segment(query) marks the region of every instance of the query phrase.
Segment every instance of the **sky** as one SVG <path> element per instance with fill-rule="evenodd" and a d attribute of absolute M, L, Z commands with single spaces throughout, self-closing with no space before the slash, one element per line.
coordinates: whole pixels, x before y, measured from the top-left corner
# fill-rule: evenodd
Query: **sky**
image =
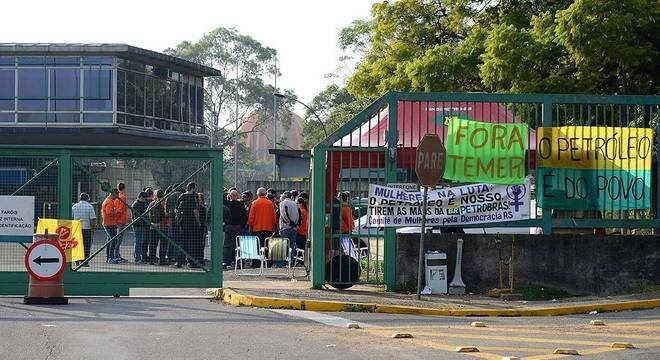
<path fill-rule="evenodd" d="M 369 17 L 371 6 L 376 0 L 284 0 L 273 1 L 261 0 L 169 1 L 116 0 L 109 2 L 94 0 L 49 0 L 45 1 L 3 1 L 0 25 L 0 42 L 31 42 L 41 43 L 62 42 L 85 43 L 124 43 L 160 52 L 185 40 L 196 41 L 204 34 L 218 27 L 235 27 L 239 32 L 251 36 L 265 45 L 276 49 L 282 77 L 278 79 L 278 87 L 293 90 L 301 101 L 308 102 L 332 80 L 323 78 L 325 74 L 335 71 L 339 63 L 337 59 L 341 54 L 337 39 L 339 29 L 349 24 L 353 19 Z"/>

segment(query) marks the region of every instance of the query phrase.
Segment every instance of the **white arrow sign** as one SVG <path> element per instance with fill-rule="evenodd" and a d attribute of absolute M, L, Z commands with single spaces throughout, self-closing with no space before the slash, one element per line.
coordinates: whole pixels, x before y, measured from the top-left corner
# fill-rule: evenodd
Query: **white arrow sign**
<path fill-rule="evenodd" d="M 29 247 L 25 255 L 25 265 L 27 270 L 34 278 L 45 281 L 47 280 L 51 280 L 60 276 L 64 270 L 65 266 L 65 255 L 58 243 L 52 240 L 42 240 L 34 243 Z"/>

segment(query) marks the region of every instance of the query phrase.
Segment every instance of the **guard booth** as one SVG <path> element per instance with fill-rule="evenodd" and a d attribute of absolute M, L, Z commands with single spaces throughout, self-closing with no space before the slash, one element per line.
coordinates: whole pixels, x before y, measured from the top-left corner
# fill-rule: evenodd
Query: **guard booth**
<path fill-rule="evenodd" d="M 222 226 L 223 153 L 221 149 L 207 148 L 50 146 L 0 145 L 0 195 L 14 195 L 35 196 L 35 222 L 42 217 L 51 217 L 59 219 L 72 219 L 72 205 L 76 203 L 79 193 L 84 192 L 90 194 L 90 202 L 99 204 L 95 207 L 98 224 L 93 232 L 93 239 L 88 258 L 77 265 L 69 263 L 63 276 L 66 295 L 129 295 L 130 288 L 161 288 L 174 287 L 189 288 L 222 287 L 222 246 L 224 237 Z M 195 234 L 174 236 L 165 223 L 146 225 L 150 232 L 159 236 L 155 257 L 174 253 L 190 265 L 180 268 L 134 260 L 136 246 L 135 225 L 148 218 L 148 214 L 141 213 L 131 206 L 144 187 L 164 190 L 169 186 L 184 187 L 190 182 L 196 182 L 205 198 L 207 217 L 204 228 Z M 28 287 L 28 275 L 25 268 L 24 255 L 32 237 L 6 237 L 0 232 L 0 295 L 25 295 Z M 119 181 L 126 184 L 128 219 L 126 228 L 120 228 L 117 236 L 122 238 L 119 253 L 128 263 L 112 264 L 106 262 L 106 252 L 110 243 L 108 234 L 101 225 L 101 204 L 109 192 Z M 164 201 L 174 194 L 168 193 Z"/>
<path fill-rule="evenodd" d="M 458 93 L 410 93 L 390 92 L 377 100 L 312 149 L 312 169 L 310 227 L 312 254 L 312 285 L 316 288 L 328 283 L 338 287 L 347 287 L 356 283 L 384 284 L 390 291 L 396 286 L 396 233 L 419 233 L 419 228 L 372 227 L 367 223 L 368 205 L 366 200 L 370 184 L 395 184 L 414 185 L 417 181 L 414 169 L 416 148 L 425 134 L 437 134 L 445 141 L 447 133 L 446 118 L 456 118 L 498 124 L 526 124 L 528 128 L 524 159 L 525 175 L 532 178 L 530 219 L 492 223 L 486 225 L 460 225 L 465 232 L 483 232 L 493 228 L 511 227 L 548 234 L 563 229 L 585 228 L 647 229 L 660 228 L 660 202 L 657 195 L 660 191 L 656 170 L 647 185 L 649 208 L 640 210 L 621 197 L 598 205 L 599 211 L 567 210 L 552 201 L 546 201 L 537 190 L 539 155 L 537 149 L 537 129 L 541 127 L 580 126 L 627 128 L 651 128 L 654 135 L 650 148 L 653 168 L 657 169 L 659 156 L 660 96 L 610 96 Z M 610 176 L 625 173 L 624 166 L 596 169 L 599 174 Z M 349 211 L 355 223 L 348 227 L 342 215 Z M 454 186 L 462 184 L 441 180 L 443 186 Z M 338 199 L 338 193 L 348 193 L 347 200 Z"/>

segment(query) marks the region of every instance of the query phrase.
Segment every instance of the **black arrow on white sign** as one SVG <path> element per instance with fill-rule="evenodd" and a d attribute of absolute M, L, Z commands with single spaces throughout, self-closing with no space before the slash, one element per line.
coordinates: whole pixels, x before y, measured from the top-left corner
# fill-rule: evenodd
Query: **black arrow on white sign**
<path fill-rule="evenodd" d="M 39 256 L 32 261 L 39 265 L 40 265 L 43 263 L 59 263 L 61 259 L 57 258 L 43 258 L 40 256 Z"/>

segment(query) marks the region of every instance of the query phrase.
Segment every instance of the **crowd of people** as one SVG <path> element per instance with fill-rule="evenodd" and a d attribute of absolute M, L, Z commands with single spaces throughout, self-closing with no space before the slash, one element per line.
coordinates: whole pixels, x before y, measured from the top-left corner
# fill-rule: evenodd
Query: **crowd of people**
<path fill-rule="evenodd" d="M 233 267 L 235 259 L 235 240 L 238 235 L 252 235 L 258 237 L 260 248 L 265 246 L 266 238 L 273 237 L 288 238 L 291 251 L 291 263 L 296 253 L 296 248 L 305 249 L 308 232 L 308 205 L 309 197 L 307 193 L 295 190 L 285 191 L 278 197 L 275 190 L 259 187 L 256 193 L 256 199 L 251 191 L 246 191 L 241 194 L 239 199 L 239 191 L 235 188 L 228 189 L 225 193 L 225 200 L 224 204 L 229 215 L 225 217 L 225 235 L 223 257 L 223 267 L 228 268 Z"/>
<path fill-rule="evenodd" d="M 121 246 L 127 226 L 131 225 L 135 235 L 133 250 L 133 260 L 135 264 L 146 264 L 179 267 L 197 268 L 204 265 L 204 252 L 211 218 L 210 209 L 196 183 L 192 182 L 184 188 L 171 186 L 164 190 L 145 187 L 138 194 L 136 199 L 130 203 L 126 193 L 126 185 L 121 182 L 107 194 L 100 208 L 102 226 L 107 236 L 106 263 L 119 264 L 130 262 L 121 255 Z M 223 223 L 225 235 L 222 267 L 231 268 L 235 260 L 235 238 L 240 235 L 254 235 L 259 239 L 260 247 L 265 246 L 266 237 L 281 237 L 289 239 L 292 258 L 296 253 L 296 248 L 304 249 L 307 241 L 308 229 L 308 206 L 309 196 L 306 192 L 294 190 L 283 192 L 279 197 L 275 190 L 261 187 L 256 192 L 256 199 L 251 191 L 239 192 L 237 188 L 224 189 L 223 200 Z M 96 217 L 95 209 L 89 202 L 89 194 L 81 193 L 78 202 L 72 207 L 74 219 L 80 220 L 82 225 L 85 259 L 89 257 Z"/>
<path fill-rule="evenodd" d="M 166 190 L 144 187 L 130 206 L 125 191 L 125 183 L 119 183 L 116 188 L 111 189 L 101 206 L 102 224 L 109 242 L 106 248 L 106 263 L 119 264 L 129 262 L 120 253 L 124 230 L 129 223 L 129 212 L 132 213 L 132 218 L 137 220 L 132 222 L 135 238 L 133 249 L 133 259 L 136 264 L 147 264 L 164 266 L 198 268 L 204 265 L 204 252 L 210 220 L 209 207 L 205 200 L 204 194 L 198 192 L 198 185 L 192 181 L 185 188 L 170 186 Z M 86 250 L 88 244 L 84 241 Z M 167 241 L 167 237 L 174 241 Z"/>

